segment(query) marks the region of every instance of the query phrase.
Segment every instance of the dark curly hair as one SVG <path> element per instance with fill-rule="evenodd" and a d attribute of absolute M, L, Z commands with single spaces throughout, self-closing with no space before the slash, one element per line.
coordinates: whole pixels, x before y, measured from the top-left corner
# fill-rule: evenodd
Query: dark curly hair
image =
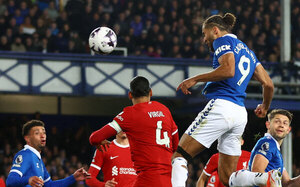
<path fill-rule="evenodd" d="M 45 127 L 44 123 L 42 121 L 38 120 L 33 120 L 29 121 L 23 125 L 22 132 L 23 137 L 27 135 L 28 135 L 28 134 L 31 129 L 32 128 L 36 126 L 40 126 Z"/>
<path fill-rule="evenodd" d="M 136 98 L 146 96 L 148 96 L 150 91 L 151 90 L 149 81 L 144 77 L 142 76 L 135 76 L 130 83 L 130 91 L 133 97 Z"/>
<path fill-rule="evenodd" d="M 233 14 L 229 13 L 226 13 L 223 17 L 219 15 L 215 15 L 211 16 L 204 21 L 203 26 L 205 28 L 211 28 L 215 26 L 219 28 L 222 31 L 232 32 L 231 31 L 234 26 L 236 22 L 236 18 Z"/>

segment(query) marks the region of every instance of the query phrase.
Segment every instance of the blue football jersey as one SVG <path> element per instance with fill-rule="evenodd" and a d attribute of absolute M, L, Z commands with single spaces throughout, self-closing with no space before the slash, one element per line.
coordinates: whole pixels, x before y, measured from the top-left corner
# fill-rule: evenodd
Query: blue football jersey
<path fill-rule="evenodd" d="M 281 172 L 283 171 L 284 167 L 282 155 L 280 151 L 280 147 L 278 142 L 268 133 L 266 133 L 264 137 L 259 139 L 259 140 L 256 144 L 251 153 L 251 155 L 249 163 L 249 169 L 251 172 L 252 168 L 252 163 L 255 156 L 255 155 L 260 154 L 262 155 L 269 160 L 269 165 L 268 163 L 266 170 L 265 168 L 265 172 L 267 172 L 273 169 L 276 169 L 280 171 Z"/>
<path fill-rule="evenodd" d="M 20 175 L 21 177 L 26 176 L 37 176 L 44 181 L 44 183 L 48 182 L 50 180 L 50 176 L 44 164 L 40 154 L 37 150 L 32 147 L 28 145 L 25 145 L 23 149 L 18 152 L 15 156 L 13 162 L 10 172 L 14 172 Z M 29 187 L 31 185 L 26 185 L 26 187 L 28 186 Z"/>
<path fill-rule="evenodd" d="M 235 60 L 235 73 L 234 77 L 226 79 L 221 81 L 211 82 L 207 82 L 207 83 L 202 93 L 209 99 L 214 99 L 218 98 L 228 100 L 237 104 L 244 107 L 244 102 L 246 95 L 245 91 L 250 80 L 254 72 L 257 65 L 260 64 L 254 52 L 249 49 L 246 44 L 239 40 L 235 35 L 231 34 L 227 34 L 223 36 L 216 39 L 213 43 L 213 47 L 215 51 L 213 58 L 213 69 L 217 69 L 220 65 L 218 59 L 223 55 L 229 53 L 233 53 Z"/>

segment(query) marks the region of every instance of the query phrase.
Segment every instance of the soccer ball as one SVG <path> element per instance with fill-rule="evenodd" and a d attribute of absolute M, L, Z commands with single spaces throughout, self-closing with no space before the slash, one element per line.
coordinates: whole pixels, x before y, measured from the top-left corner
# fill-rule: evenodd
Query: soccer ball
<path fill-rule="evenodd" d="M 98 27 L 92 31 L 89 37 L 89 46 L 91 50 L 98 54 L 107 54 L 112 52 L 116 46 L 117 44 L 117 37 L 113 30 L 107 27 Z"/>

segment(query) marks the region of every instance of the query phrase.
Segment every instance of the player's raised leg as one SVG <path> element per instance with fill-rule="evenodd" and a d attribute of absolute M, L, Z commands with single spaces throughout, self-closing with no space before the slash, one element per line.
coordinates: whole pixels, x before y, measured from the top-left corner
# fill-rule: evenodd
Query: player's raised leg
<path fill-rule="evenodd" d="M 193 157 L 203 151 L 205 148 L 203 145 L 187 134 L 183 134 L 183 135 L 180 140 L 179 143 L 177 150 L 173 155 L 172 162 L 172 186 L 175 187 L 184 187 L 188 176 L 187 163 L 192 160 Z"/>
<path fill-rule="evenodd" d="M 220 152 L 219 155 L 218 172 L 220 181 L 226 186 L 230 185 L 229 184 L 229 182 L 228 182 L 231 175 L 234 171 L 236 171 L 237 166 L 239 158 L 239 156 L 233 156 L 225 154 L 224 154 Z"/>
<path fill-rule="evenodd" d="M 176 152 L 174 153 L 172 161 L 172 185 L 175 187 L 179 187 L 184 186 L 187 179 L 187 174 L 188 172 L 187 167 L 187 163 L 191 161 L 193 157 L 202 152 L 205 148 L 209 148 L 213 142 L 219 138 L 223 134 L 228 130 L 228 126 L 225 124 L 227 123 L 223 116 L 219 115 L 221 111 L 224 107 L 224 102 L 228 104 L 228 101 L 217 99 L 217 100 L 213 99 L 208 102 L 205 108 L 201 111 L 189 127 L 181 138 Z"/>
<path fill-rule="evenodd" d="M 229 112 L 223 112 L 223 114 L 227 120 L 232 122 L 226 124 L 231 127 L 229 131 L 224 132 L 218 139 L 218 145 L 217 149 L 219 150 L 219 155 L 218 172 L 220 180 L 225 186 L 229 186 L 229 179 L 232 173 L 236 170 L 239 158 L 241 154 L 241 137 L 244 131 L 247 121 L 247 112 L 245 108 L 237 105 L 232 104 Z M 234 111 L 234 115 L 229 113 Z M 226 107 L 225 103 L 221 104 Z"/>
<path fill-rule="evenodd" d="M 232 187 L 245 187 L 254 186 L 273 187 L 282 187 L 281 182 L 281 175 L 280 171 L 276 170 L 272 170 L 267 173 L 252 172 L 247 170 L 241 170 L 234 172 L 230 177 L 229 182 L 229 186 Z"/>

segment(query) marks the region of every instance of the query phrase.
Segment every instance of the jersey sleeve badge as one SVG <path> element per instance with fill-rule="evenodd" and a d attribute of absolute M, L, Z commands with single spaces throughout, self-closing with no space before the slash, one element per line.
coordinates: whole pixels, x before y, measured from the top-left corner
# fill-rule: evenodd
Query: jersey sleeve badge
<path fill-rule="evenodd" d="M 266 142 L 262 144 L 260 149 L 257 151 L 259 152 L 263 154 L 263 155 L 267 155 L 268 150 L 269 152 L 270 145 L 269 147 L 269 142 Z"/>
<path fill-rule="evenodd" d="M 18 155 L 16 159 L 15 158 L 15 162 L 12 167 L 21 167 L 21 163 L 23 162 L 23 158 L 22 155 Z"/>

